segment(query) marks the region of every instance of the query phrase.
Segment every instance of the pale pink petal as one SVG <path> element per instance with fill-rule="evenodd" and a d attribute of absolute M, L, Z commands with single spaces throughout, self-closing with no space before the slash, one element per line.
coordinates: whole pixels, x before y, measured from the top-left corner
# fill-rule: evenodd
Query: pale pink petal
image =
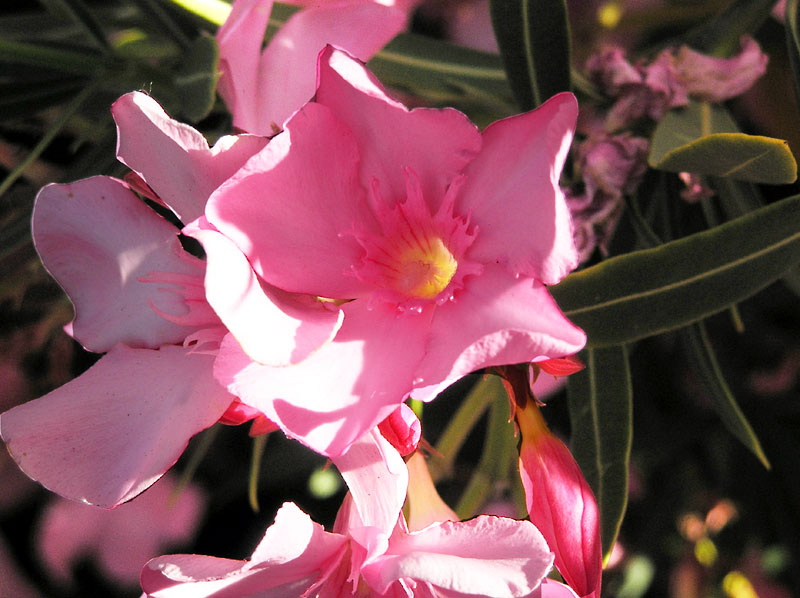
<path fill-rule="evenodd" d="M 250 261 L 255 271 L 268 282 L 287 291 L 331 298 L 351 298 L 363 292 L 364 285 L 354 276 L 346 275 L 364 252 L 351 234 L 355 223 L 368 228 L 371 216 L 366 206 L 364 190 L 359 186 L 356 174 L 359 152 L 352 134 L 328 109 L 316 104 L 308 104 L 287 123 L 286 131 L 276 137 L 234 177 L 211 196 L 206 214 L 212 225 L 234 242 Z"/>
<path fill-rule="evenodd" d="M 386 555 L 362 566 L 362 575 L 372 588 L 379 592 L 385 592 L 391 583 L 402 578 L 410 578 L 420 582 L 426 582 L 447 592 L 472 596 L 504 598 L 526 596 L 536 588 L 551 569 L 553 557 L 543 537 L 530 522 L 483 515 L 467 522 L 447 522 L 432 525 L 418 532 L 393 536 Z"/>
<path fill-rule="evenodd" d="M 191 437 L 216 422 L 233 399 L 212 377 L 213 355 L 194 354 L 184 347 L 164 346 L 160 350 L 132 349 L 119 344 L 84 374 L 41 398 L 14 408 L 0 416 L 0 432 L 10 452 L 25 473 L 51 490 L 67 498 L 108 508 L 129 500 L 151 485 L 177 460 Z"/>
<path fill-rule="evenodd" d="M 301 361 L 334 337 L 343 320 L 343 314 L 338 308 L 306 295 L 293 295 L 259 281 L 246 258 L 229 239 L 213 229 L 190 226 L 183 231 L 200 240 L 206 253 L 206 296 L 210 304 L 248 355 L 257 362 L 269 365 L 286 365 Z"/>
<path fill-rule="evenodd" d="M 226 21 L 220 28 L 216 36 L 219 49 L 219 61 L 220 77 L 218 83 L 218 90 L 233 117 L 233 125 L 241 130 L 257 134 L 270 135 L 274 132 L 269 129 L 269 122 L 266 129 L 261 128 L 258 118 L 262 90 L 259 85 L 259 66 L 264 36 L 267 28 L 273 4 L 272 0 L 236 0 Z"/>
<path fill-rule="evenodd" d="M 142 571 L 142 587 L 149 597 L 167 598 L 212 596 L 216 598 L 249 596 L 254 595 L 279 598 L 300 597 L 319 578 L 323 571 L 336 564 L 344 552 L 345 537 L 327 532 L 292 503 L 285 503 L 278 512 L 274 524 L 267 529 L 264 537 L 248 562 L 193 555 L 170 555 L 151 560 Z"/>
<path fill-rule="evenodd" d="M 245 403 L 259 409 L 288 435 L 299 440 L 318 452 L 331 456 L 338 456 L 353 442 L 387 416 L 401 403 L 410 390 L 412 378 L 422 356 L 424 339 L 430 324 L 430 311 L 397 315 L 392 305 L 378 304 L 368 307 L 358 300 L 344 305 L 345 320 L 336 338 L 304 361 L 294 366 L 280 368 L 265 366 L 252 362 L 230 336 L 223 341 L 215 366 L 215 376 Z"/>
<path fill-rule="evenodd" d="M 138 174 L 160 198 L 185 224 L 202 215 L 207 200 L 212 191 L 241 167 L 249 157 L 258 152 L 268 141 L 264 138 L 246 135 L 221 137 L 213 149 L 209 147 L 204 137 L 193 128 L 170 118 L 156 101 L 141 92 L 133 92 L 122 96 L 111 107 L 118 131 L 117 158 Z"/>
<path fill-rule="evenodd" d="M 137 499 L 110 511 L 54 497 L 46 508 L 38 526 L 36 546 L 41 558 L 52 575 L 65 581 L 71 578 L 71 568 L 83 558 L 97 556 L 97 562 L 104 573 L 120 584 L 137 584 L 143 564 L 168 545 L 189 540 L 203 510 L 203 498 L 198 489 L 191 485 L 181 489 L 173 503 L 171 496 L 176 487 L 175 479 L 167 475 Z"/>
<path fill-rule="evenodd" d="M 472 213 L 470 222 L 480 230 L 468 254 L 470 259 L 485 263 L 493 263 L 497 260 L 515 274 L 532 276 L 547 284 L 556 283 L 578 265 L 578 255 L 573 243 L 569 211 L 558 182 L 574 132 L 578 109 L 574 96 L 565 93 L 555 96 L 533 111 L 495 122 L 483 131 L 483 147 L 479 155 L 466 170 L 467 179 L 458 205 L 463 214 Z"/>
<path fill-rule="evenodd" d="M 540 586 L 541 594 L 539 594 L 540 598 L 580 598 L 570 587 L 566 585 L 548 578 L 546 578 Z"/>
<path fill-rule="evenodd" d="M 333 460 L 348 486 L 361 522 L 365 526 L 372 527 L 387 540 L 392 531 L 395 527 L 405 499 L 408 482 L 408 471 L 401 456 L 374 428 L 354 442 L 344 454 Z M 358 537 L 357 540 L 367 549 L 372 542 Z M 351 535 L 364 530 L 350 530 Z"/>
<path fill-rule="evenodd" d="M 177 316 L 185 315 L 190 311 L 174 284 L 141 281 L 152 272 L 159 272 L 189 276 L 202 276 L 203 264 L 183 250 L 177 237 L 178 231 L 137 198 L 122 181 L 106 177 L 95 177 L 68 184 L 52 184 L 43 188 L 37 196 L 32 221 L 34 243 L 45 267 L 68 294 L 74 305 L 76 314 L 71 334 L 90 351 L 104 352 L 120 341 L 132 346 L 155 348 L 162 344 L 182 342 L 198 326 L 185 326 L 168 321 L 154 310 L 151 304 L 164 313 Z"/>
<path fill-rule="evenodd" d="M 329 47 L 320 55 L 316 101 L 330 108 L 334 113 L 355 135 L 362 150 L 360 169 L 362 184 L 368 189 L 374 177 L 379 182 L 382 196 L 390 203 L 405 200 L 407 183 L 402 169 L 409 168 L 418 176 L 424 196 L 435 213 L 448 185 L 480 150 L 481 138 L 478 130 L 465 115 L 453 109 L 437 109 L 419 108 L 412 110 L 390 99 L 377 79 L 358 61 L 339 50 Z"/>
<path fill-rule="evenodd" d="M 584 346 L 586 339 L 585 334 L 566 319 L 545 287 L 538 282 L 528 278 L 515 278 L 502 267 L 488 264 L 480 276 L 466 278 L 464 290 L 456 294 L 453 301 L 439 307 L 434 316 L 426 357 L 417 373 L 419 386 L 451 383 L 469 372 L 495 365 L 522 363 L 574 354 Z"/>
<path fill-rule="evenodd" d="M 342 48 L 362 60 L 368 60 L 397 34 L 405 28 L 407 17 L 405 11 L 396 7 L 358 0 L 339 0 L 320 3 L 294 14 L 278 32 L 262 54 L 257 83 L 258 100 L 255 107 L 258 112 L 253 129 L 242 127 L 248 132 L 267 135 L 273 131 L 272 123 L 279 126 L 314 95 L 316 80 L 316 59 L 327 43 Z"/>

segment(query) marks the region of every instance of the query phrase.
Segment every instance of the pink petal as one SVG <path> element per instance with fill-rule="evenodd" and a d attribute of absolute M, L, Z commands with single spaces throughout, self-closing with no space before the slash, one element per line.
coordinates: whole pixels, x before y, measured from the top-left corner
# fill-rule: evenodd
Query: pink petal
<path fill-rule="evenodd" d="M 762 52 L 757 42 L 749 36 L 743 36 L 741 40 L 741 52 L 730 58 L 722 58 L 714 57 L 697 52 L 686 46 L 681 46 L 675 59 L 679 78 L 686 87 L 686 92 L 704 101 L 722 102 L 742 94 L 746 91 L 767 71 L 768 56 Z"/>
<path fill-rule="evenodd" d="M 425 458 L 421 452 L 415 452 L 407 461 L 407 465 L 409 476 L 407 509 L 408 513 L 408 528 L 413 532 L 421 530 L 432 524 L 448 521 L 459 521 L 458 515 L 442 500 L 436 489 L 428 468 Z"/>
<path fill-rule="evenodd" d="M 34 243 L 46 268 L 68 294 L 75 307 L 76 317 L 72 324 L 72 335 L 90 351 L 103 352 L 120 342 L 139 347 L 156 347 L 162 344 L 182 342 L 198 326 L 184 326 L 168 321 L 152 308 L 151 304 L 164 313 L 178 316 L 188 314 L 187 304 L 171 283 L 142 282 L 142 278 L 153 272 L 202 277 L 203 263 L 184 252 L 178 240 L 178 230 L 141 202 L 121 181 L 107 177 L 93 177 L 68 184 L 51 184 L 41 190 L 36 199 L 32 223 Z"/>
<path fill-rule="evenodd" d="M 543 537 L 530 522 L 483 515 L 467 522 L 447 522 L 432 525 L 418 532 L 393 536 L 386 555 L 362 567 L 362 575 L 369 585 L 378 592 L 385 592 L 393 582 L 405 578 L 428 583 L 447 592 L 466 595 L 503 598 L 527 596 L 536 588 L 551 569 L 553 557 Z"/>
<path fill-rule="evenodd" d="M 11 454 L 25 473 L 51 490 L 67 498 L 108 508 L 118 505 L 134 497 L 153 483 L 177 460 L 191 437 L 216 422 L 234 398 L 211 378 L 213 355 L 193 354 L 183 347 L 165 346 L 159 350 L 133 349 L 119 344 L 82 375 L 41 398 L 14 408 L 0 416 L 0 432 Z"/>
<path fill-rule="evenodd" d="M 418 108 L 411 111 L 398 102 L 391 100 L 377 79 L 361 63 L 345 53 L 329 46 L 320 56 L 316 102 L 327 106 L 356 136 L 361 153 L 360 174 L 363 185 L 368 189 L 373 178 L 379 181 L 382 194 L 391 204 L 406 197 L 406 182 L 402 169 L 409 168 L 418 176 L 425 198 L 431 203 L 431 210 L 435 213 L 448 185 L 480 150 L 481 140 L 478 130 L 465 115 L 453 109 L 438 109 Z"/>
<path fill-rule="evenodd" d="M 230 335 L 224 340 L 215 364 L 215 376 L 244 402 L 260 410 L 289 436 L 299 440 L 316 451 L 332 457 L 342 454 L 353 442 L 387 416 L 403 401 L 411 386 L 412 377 L 422 355 L 424 338 L 430 325 L 430 312 L 397 315 L 393 307 L 380 304 L 367 307 L 356 301 L 344 305 L 345 316 L 344 323 L 336 338 L 304 361 L 294 366 L 278 368 L 261 365 L 251 361 Z"/>
<path fill-rule="evenodd" d="M 117 158 L 141 176 L 144 180 L 185 224 L 202 215 L 206 201 L 213 190 L 240 168 L 246 160 L 266 145 L 267 139 L 253 136 L 223 136 L 212 149 L 201 134 L 191 127 L 170 118 L 156 101 L 141 92 L 133 92 L 122 96 L 111 107 L 118 131 Z"/>
<path fill-rule="evenodd" d="M 255 70 L 254 51 L 258 51 L 253 43 L 234 40 L 233 35 L 245 29 L 258 40 L 263 39 L 263 12 L 267 5 L 263 2 L 251 9 L 251 14 L 256 15 L 253 23 L 237 23 L 229 27 L 221 39 L 220 54 L 226 66 L 234 75 L 235 89 L 225 88 L 226 103 L 231 95 L 235 98 L 231 108 L 236 126 L 245 131 L 262 135 L 269 135 L 314 95 L 317 56 L 326 44 L 333 44 L 364 60 L 368 60 L 406 26 L 406 12 L 399 8 L 361 0 L 340 0 L 314 4 L 292 16 L 274 37 L 261 55 Z"/>
<path fill-rule="evenodd" d="M 382 435 L 403 457 L 416 451 L 418 445 L 421 437 L 421 424 L 413 410 L 404 403 L 401 403 L 388 417 L 378 424 L 379 431 Z"/>
<path fill-rule="evenodd" d="M 557 282 L 578 265 L 578 255 L 573 243 L 569 211 L 558 182 L 574 132 L 578 109 L 574 96 L 564 93 L 553 97 L 534 111 L 497 121 L 484 130 L 482 152 L 466 169 L 467 179 L 459 205 L 463 213 L 471 212 L 471 223 L 478 227 L 479 233 L 468 254 L 470 259 L 485 263 L 494 263 L 497 259 L 513 273 L 534 277 L 548 284 Z"/>
<path fill-rule="evenodd" d="M 574 354 L 584 346 L 586 339 L 585 334 L 566 319 L 545 287 L 540 283 L 529 278 L 516 279 L 502 267 L 495 265 L 486 265 L 483 274 L 465 279 L 465 288 L 455 296 L 453 301 L 439 307 L 435 313 L 425 359 L 417 373 L 420 386 L 451 383 L 469 372 L 495 365 L 521 363 Z"/>
<path fill-rule="evenodd" d="M 559 582 L 546 578 L 543 581 L 540 587 L 541 591 L 540 598 L 579 598 L 579 596 L 568 586 Z"/>
<path fill-rule="evenodd" d="M 272 0 L 236 0 L 226 21 L 220 28 L 216 36 L 219 49 L 219 68 L 221 72 L 218 84 L 218 90 L 232 115 L 234 126 L 241 130 L 263 135 L 272 135 L 268 121 L 265 128 L 259 125 L 258 116 L 261 91 L 258 79 L 259 67 L 262 46 L 273 4 Z"/>
<path fill-rule="evenodd" d="M 363 251 L 350 233 L 355 222 L 369 229 L 371 216 L 366 208 L 364 191 L 358 184 L 355 174 L 359 158 L 359 152 L 352 134 L 327 108 L 309 103 L 287 123 L 285 132 L 277 136 L 233 178 L 212 196 L 207 209 L 208 220 L 242 250 L 257 273 L 270 283 L 287 291 L 331 298 L 351 298 L 363 292 L 363 285 L 353 276 L 345 276 L 358 261 Z"/>
<path fill-rule="evenodd" d="M 165 598 L 212 596 L 221 598 L 254 595 L 279 598 L 301 597 L 324 571 L 341 558 L 345 541 L 343 536 L 326 532 L 292 503 L 285 503 L 278 512 L 274 524 L 267 529 L 264 537 L 248 562 L 193 555 L 172 555 L 151 560 L 142 571 L 141 581 L 143 590 L 150 596 Z"/>
<path fill-rule="evenodd" d="M 269 365 L 286 365 L 301 361 L 324 344 L 332 340 L 341 325 L 344 313 L 338 309 L 307 295 L 293 295 L 259 281 L 246 258 L 230 240 L 215 230 L 194 225 L 183 230 L 202 242 L 206 255 L 206 296 L 211 305 L 248 355 L 257 362 Z"/>
<path fill-rule="evenodd" d="M 376 533 L 383 536 L 385 542 L 396 525 L 405 499 L 408 482 L 408 471 L 399 453 L 375 430 L 371 430 L 354 442 L 344 454 L 333 460 L 348 486 L 362 525 L 375 528 Z M 366 549 L 373 542 L 356 537 Z M 363 532 L 363 530 L 349 530 L 351 534 Z"/>

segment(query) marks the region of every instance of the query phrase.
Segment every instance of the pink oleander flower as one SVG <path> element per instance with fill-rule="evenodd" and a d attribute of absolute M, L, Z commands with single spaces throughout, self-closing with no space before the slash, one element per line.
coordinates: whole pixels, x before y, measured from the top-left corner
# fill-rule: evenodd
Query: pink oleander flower
<path fill-rule="evenodd" d="M 729 58 L 717 58 L 700 53 L 686 46 L 681 46 L 674 57 L 675 64 L 679 79 L 685 87 L 688 94 L 701 100 L 712 102 L 722 102 L 746 92 L 766 71 L 769 56 L 762 52 L 757 42 L 749 36 L 743 36 L 741 42 L 741 51 L 736 55 Z"/>
<path fill-rule="evenodd" d="M 409 477 L 400 455 L 375 431 L 367 433 L 336 461 L 351 490 L 340 510 L 332 532 L 327 532 L 292 503 L 285 503 L 248 562 L 193 555 L 172 555 L 151 560 L 142 571 L 141 582 L 146 595 L 153 598 L 217 596 L 332 597 L 386 598 L 415 597 L 421 598 L 481 596 L 485 597 L 562 596 L 542 591 L 542 580 L 551 568 L 553 557 L 541 535 L 530 522 L 483 515 L 469 522 L 435 522 L 417 531 L 409 531 L 400 511 Z"/>
<path fill-rule="evenodd" d="M 0 415 L 0 432 L 12 456 L 27 474 L 61 496 L 110 508 L 133 498 L 160 477 L 179 457 L 189 439 L 221 418 L 235 398 L 211 376 L 216 350 L 226 331 L 205 298 L 204 278 L 218 271 L 216 244 L 209 253 L 209 264 L 185 252 L 178 238 L 179 229 L 149 208 L 122 181 L 108 177 L 95 177 L 68 184 L 47 185 L 37 196 L 32 222 L 34 243 L 46 268 L 64 289 L 75 307 L 75 318 L 66 330 L 88 350 L 106 354 L 82 375 L 41 398 L 14 408 Z M 170 119 L 152 98 L 138 92 L 122 96 L 111 109 L 118 128 L 118 158 L 138 175 L 133 179 L 185 222 L 201 216 L 210 192 L 266 144 L 266 139 L 247 135 L 222 137 L 212 149 L 196 130 Z M 284 319 L 278 327 L 267 321 L 278 309 L 261 309 L 261 319 L 249 322 L 254 334 L 269 328 L 275 340 L 284 332 L 292 342 L 286 352 L 295 352 L 296 330 Z M 212 302 L 225 299 L 223 292 L 207 294 Z M 328 316 L 330 329 L 337 326 L 336 313 Z M 276 340 L 276 347 L 287 345 Z"/>
<path fill-rule="evenodd" d="M 538 407 L 529 400 L 524 407 L 516 406 L 516 417 L 522 437 L 520 452 L 520 471 L 530 519 L 542 533 L 555 554 L 555 566 L 572 589 L 581 597 L 599 598 L 602 573 L 602 554 L 597 503 L 591 489 L 567 447 L 549 432 Z"/>
<path fill-rule="evenodd" d="M 72 567 L 85 557 L 94 557 L 99 569 L 115 583 L 129 586 L 137 584 L 142 565 L 165 549 L 191 541 L 205 507 L 205 498 L 199 489 L 192 484 L 182 488 L 172 497 L 177 488 L 176 480 L 168 473 L 146 493 L 134 500 L 111 510 L 104 510 L 55 497 L 46 506 L 36 532 L 36 549 L 49 574 L 61 583 L 70 583 L 72 579 Z"/>
<path fill-rule="evenodd" d="M 262 45 L 273 4 L 272 0 L 236 0 L 229 16 L 217 34 L 220 54 L 220 69 L 219 92 L 233 116 L 233 125 L 244 132 L 272 136 L 292 113 L 312 97 L 315 89 L 316 57 L 327 44 L 335 45 L 366 61 L 406 27 L 409 13 L 420 0 L 296 0 L 289 3 L 305 7 L 291 16 L 262 51 Z"/>
<path fill-rule="evenodd" d="M 290 436 L 331 457 L 342 453 L 353 441 L 386 417 L 413 391 L 426 398 L 471 371 L 498 364 L 536 361 L 575 353 L 585 343 L 585 335 L 563 316 L 544 285 L 557 282 L 578 264 L 566 204 L 557 182 L 572 136 L 578 107 L 572 94 L 557 95 L 537 110 L 493 123 L 482 133 L 461 113 L 451 109 L 409 109 L 390 99 L 372 74 L 348 54 L 329 47 L 320 55 L 316 99 L 302 107 L 285 123 L 285 129 L 212 195 L 197 231 L 224 236 L 235 244 L 252 270 L 240 272 L 251 288 L 266 285 L 301 295 L 344 318 L 336 337 L 290 367 L 275 367 L 268 355 L 268 338 L 240 338 L 229 321 L 234 310 L 214 308 L 233 333 L 223 341 L 215 366 L 215 377 L 244 403 L 259 409 Z"/>

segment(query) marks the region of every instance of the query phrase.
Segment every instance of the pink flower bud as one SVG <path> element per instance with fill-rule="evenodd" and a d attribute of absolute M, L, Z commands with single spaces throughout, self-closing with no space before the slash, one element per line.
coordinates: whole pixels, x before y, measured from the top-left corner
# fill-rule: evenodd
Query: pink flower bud
<path fill-rule="evenodd" d="M 389 416 L 378 424 L 378 428 L 385 439 L 403 456 L 407 455 L 415 451 L 419 442 L 421 434 L 420 422 L 415 414 L 407 405 L 403 403 Z"/>
<path fill-rule="evenodd" d="M 517 406 L 516 415 L 522 438 L 520 453 L 520 472 L 531 522 L 540 530 L 555 555 L 555 565 L 570 587 L 583 597 L 598 597 L 600 593 L 602 569 L 602 554 L 597 503 L 592 491 L 567 447 L 549 431 L 536 405 L 529 401 L 524 408 Z"/>

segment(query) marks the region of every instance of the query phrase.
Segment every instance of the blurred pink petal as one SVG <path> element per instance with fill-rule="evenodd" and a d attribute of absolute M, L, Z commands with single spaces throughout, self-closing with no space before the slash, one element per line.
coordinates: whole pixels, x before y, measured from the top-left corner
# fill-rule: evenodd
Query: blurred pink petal
<path fill-rule="evenodd" d="M 135 500 L 108 511 L 54 497 L 46 507 L 37 529 L 37 550 L 49 573 L 62 582 L 69 582 L 72 576 L 71 567 L 84 557 L 95 556 L 100 569 L 118 584 L 136 585 L 143 564 L 166 547 L 190 541 L 204 509 L 204 497 L 193 484 L 182 488 L 172 504 L 172 494 L 176 489 L 175 479 L 168 474 L 147 492 Z"/>
<path fill-rule="evenodd" d="M 428 468 L 425 458 L 421 452 L 416 452 L 406 462 L 409 475 L 407 507 L 408 511 L 408 527 L 410 531 L 415 532 L 425 528 L 432 524 L 447 521 L 459 521 L 458 515 L 442 500 L 436 489 Z"/>
<path fill-rule="evenodd" d="M 291 16 L 262 52 L 261 45 L 273 3 L 268 0 L 238 0 L 217 35 L 220 51 L 221 76 L 219 90 L 234 117 L 234 125 L 241 130 L 260 135 L 272 135 L 294 111 L 315 94 L 315 59 L 327 43 L 344 49 L 366 61 L 405 27 L 410 6 L 400 3 L 363 0 L 340 0 L 325 2 L 303 2 L 307 7 Z"/>
<path fill-rule="evenodd" d="M 69 499 L 109 508 L 130 500 L 158 479 L 177 460 L 191 437 L 216 422 L 233 399 L 212 377 L 213 356 L 192 353 L 191 349 L 166 345 L 159 350 L 137 349 L 117 345 L 84 374 L 43 397 L 16 407 L 0 415 L 0 431 L 9 451 L 25 473 L 51 490 Z"/>
<path fill-rule="evenodd" d="M 187 223 L 202 215 L 206 201 L 211 192 L 243 165 L 248 158 L 266 145 L 266 139 L 248 135 L 221 137 L 212 149 L 201 134 L 191 127 L 170 118 L 156 101 L 142 92 L 132 92 L 122 96 L 111 106 L 118 133 L 117 156 L 120 161 L 137 173 L 168 207 L 172 209 L 182 222 Z"/>
<path fill-rule="evenodd" d="M 744 36 L 741 41 L 741 51 L 731 58 L 717 58 L 697 52 L 685 45 L 680 47 L 675 58 L 678 75 L 690 95 L 704 101 L 715 102 L 722 102 L 746 92 L 766 71 L 769 56 L 762 52 L 757 42 L 749 36 Z"/>

